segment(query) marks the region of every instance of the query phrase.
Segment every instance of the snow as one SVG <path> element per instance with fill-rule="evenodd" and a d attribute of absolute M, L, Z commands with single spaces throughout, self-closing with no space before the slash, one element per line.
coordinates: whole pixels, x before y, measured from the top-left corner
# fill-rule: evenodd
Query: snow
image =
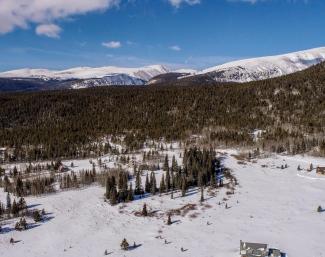
<path fill-rule="evenodd" d="M 252 133 L 253 141 L 255 142 L 259 141 L 262 137 L 263 133 L 267 132 L 265 130 L 255 129 Z"/>
<path fill-rule="evenodd" d="M 264 57 L 241 60 L 227 63 L 217 66 L 209 68 L 197 73 L 198 74 L 217 73 L 214 78 L 219 81 L 247 82 L 251 81 L 271 78 L 288 74 L 303 70 L 311 66 L 319 63 L 325 61 L 325 47 L 312 49 L 281 55 Z"/>
<path fill-rule="evenodd" d="M 0 77 L 7 78 L 30 78 L 53 79 L 63 80 L 72 79 L 85 79 L 102 78 L 106 76 L 117 74 L 124 74 L 132 77 L 141 79 L 147 81 L 153 77 L 168 72 L 168 70 L 166 67 L 159 65 L 153 65 L 137 68 L 129 68 L 110 66 L 94 68 L 90 67 L 78 67 L 60 71 L 56 70 L 40 69 L 22 69 L 4 72 L 0 73 Z"/>
<path fill-rule="evenodd" d="M 175 73 L 185 73 L 193 75 L 197 73 L 198 71 L 194 69 L 182 68 L 184 69 L 179 69 L 172 71 Z"/>
<path fill-rule="evenodd" d="M 303 70 L 321 62 L 325 61 L 325 47 L 313 49 L 280 55 L 246 59 L 227 63 L 198 71 L 191 69 L 180 69 L 172 71 L 161 65 L 154 65 L 137 68 L 127 68 L 111 66 L 93 68 L 91 67 L 77 67 L 65 70 L 31 69 L 22 69 L 9 71 L 0 73 L 0 78 L 34 78 L 46 80 L 56 79 L 57 80 L 82 79 L 89 81 L 79 81 L 71 87 L 76 89 L 95 86 L 108 85 L 144 85 L 152 78 L 159 75 L 172 72 L 179 73 L 186 73 L 191 74 L 184 77 L 206 74 L 218 81 L 223 82 L 247 82 L 272 78 L 293 73 L 299 71 Z M 150 84 L 155 83 L 151 80 Z"/>
<path fill-rule="evenodd" d="M 138 78 L 123 74 L 112 74 L 114 75 L 109 75 L 102 78 L 95 79 L 91 79 L 74 81 L 69 85 L 72 89 L 91 88 L 89 87 L 107 86 L 114 85 L 114 86 L 135 85 L 143 85 L 147 82 L 143 80 Z"/>
<path fill-rule="evenodd" d="M 317 257 L 325 256 L 325 247 L 322 240 L 325 236 L 325 213 L 316 212 L 317 207 L 325 203 L 325 176 L 317 175 L 315 171 L 306 172 L 311 162 L 314 167 L 325 164 L 325 159 L 306 156 L 267 155 L 263 158 L 239 162 L 236 158 L 240 151 L 233 149 L 222 150 L 217 151 L 226 166 L 232 169 L 239 183 L 234 195 L 226 196 L 226 188 L 220 189 L 214 198 L 205 193 L 207 199 L 201 206 L 199 202 L 200 194 L 189 194 L 186 198 L 179 197 L 179 193 L 175 194 L 175 199 L 170 199 L 169 195 L 147 197 L 124 205 L 111 206 L 104 201 L 104 188 L 93 186 L 77 190 L 72 190 L 39 197 L 26 197 L 27 204 L 39 204 L 37 208 L 46 210 L 53 218 L 33 228 L 23 232 L 11 231 L 0 235 L 0 256 L 28 257 L 33 256 L 69 256 L 74 257 L 103 256 L 106 249 L 111 256 L 140 256 L 144 257 L 181 256 L 228 257 L 239 256 L 239 241 L 267 243 L 269 247 L 278 248 L 285 252 L 291 257 Z M 166 211 L 177 208 L 189 203 L 196 204 L 196 209 L 183 216 L 171 216 L 175 223 L 170 226 L 166 225 Z M 157 211 L 157 217 L 136 217 L 134 211 L 140 211 L 145 202 L 150 209 Z M 134 242 L 141 245 L 137 248 L 126 252 L 121 250 L 119 246 L 124 236 L 132 246 Z M 92 167 L 88 160 L 73 160 L 76 170 Z M 167 150 L 168 155 L 179 158 L 180 149 L 175 145 L 174 150 Z M 114 165 L 112 155 L 101 158 L 110 165 Z M 21 241 L 13 245 L 8 244 L 11 237 Z M 0 191 L 0 199 L 5 200 L 5 193 Z M 229 198 L 226 202 L 230 209 L 225 208 L 224 197 Z M 298 164 L 305 170 L 297 171 Z M 286 163 L 288 168 L 280 169 Z M 181 247 L 188 250 L 181 253 Z M 140 159 L 141 153 L 135 158 Z M 14 226 L 9 224 L 2 227 Z M 170 243 L 164 244 L 165 239 Z"/>

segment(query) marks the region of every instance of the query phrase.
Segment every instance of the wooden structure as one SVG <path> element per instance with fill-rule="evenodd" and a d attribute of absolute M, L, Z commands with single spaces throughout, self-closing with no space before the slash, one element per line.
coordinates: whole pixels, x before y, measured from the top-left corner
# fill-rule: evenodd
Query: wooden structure
<path fill-rule="evenodd" d="M 318 166 L 316 170 L 316 173 L 323 175 L 325 175 L 325 167 L 320 167 Z"/>

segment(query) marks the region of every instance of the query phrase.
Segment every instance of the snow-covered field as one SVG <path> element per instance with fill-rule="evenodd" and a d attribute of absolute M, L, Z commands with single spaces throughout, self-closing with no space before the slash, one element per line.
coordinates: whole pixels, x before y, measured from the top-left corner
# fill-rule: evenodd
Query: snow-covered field
<path fill-rule="evenodd" d="M 137 200 L 130 203 L 111 206 L 104 200 L 104 188 L 96 186 L 38 197 L 26 197 L 26 203 L 36 205 L 40 209 L 44 208 L 52 218 L 36 227 L 22 232 L 12 230 L 13 221 L 3 226 L 7 232 L 0 234 L 0 256 L 20 257 L 45 256 L 65 256 L 84 257 L 103 256 L 105 249 L 112 256 L 136 256 L 146 257 L 153 256 L 230 257 L 239 256 L 239 240 L 266 243 L 271 247 L 278 248 L 287 253 L 289 257 L 318 257 L 325 256 L 325 246 L 323 242 L 325 235 L 325 212 L 319 214 L 316 210 L 319 205 L 325 205 L 325 177 L 306 171 L 312 162 L 314 167 L 325 164 L 325 159 L 299 156 L 284 156 L 276 155 L 251 161 L 238 162 L 234 155 L 238 153 L 234 150 L 221 150 L 225 166 L 232 169 L 239 183 L 234 195 L 226 196 L 227 188 L 218 189 L 216 196 L 210 195 L 206 190 L 205 194 L 206 202 L 199 204 L 200 194 L 190 191 L 187 197 L 179 197 L 179 193 L 174 194 L 174 199 L 170 199 L 170 195 L 155 196 Z M 173 225 L 166 225 L 166 211 L 176 209 L 191 203 L 197 206 L 184 215 L 172 216 Z M 148 205 L 149 209 L 156 212 L 154 217 L 137 217 L 134 212 L 141 211 L 144 202 Z M 120 243 L 125 237 L 132 246 L 135 241 L 137 248 L 126 251 L 120 250 Z M 90 166 L 88 159 L 84 161 L 74 161 L 75 169 Z M 11 237 L 20 242 L 12 245 L 8 242 Z M 5 199 L 5 194 L 1 190 L 0 199 Z M 298 165 L 305 170 L 297 172 Z M 280 168 L 287 164 L 289 168 Z M 186 251 L 181 251 L 182 246 Z M 229 208 L 225 208 L 226 202 Z"/>

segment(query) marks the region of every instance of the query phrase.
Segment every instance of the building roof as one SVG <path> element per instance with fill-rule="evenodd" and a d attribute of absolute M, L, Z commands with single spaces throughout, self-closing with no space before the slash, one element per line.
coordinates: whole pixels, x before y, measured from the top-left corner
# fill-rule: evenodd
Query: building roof
<path fill-rule="evenodd" d="M 255 249 L 255 250 L 259 249 L 266 250 L 267 248 L 267 244 L 256 243 L 252 243 L 246 242 L 241 241 L 241 246 L 240 244 L 241 249 Z"/>

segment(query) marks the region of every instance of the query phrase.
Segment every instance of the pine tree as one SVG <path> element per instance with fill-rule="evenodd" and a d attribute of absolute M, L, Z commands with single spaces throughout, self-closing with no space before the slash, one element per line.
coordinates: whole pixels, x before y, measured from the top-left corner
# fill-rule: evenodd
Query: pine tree
<path fill-rule="evenodd" d="M 13 171 L 13 175 L 15 178 L 18 174 L 18 171 L 16 166 L 15 165 Z"/>
<path fill-rule="evenodd" d="M 135 194 L 137 195 L 141 194 L 142 188 L 141 175 L 139 170 L 136 174 L 135 189 Z"/>
<path fill-rule="evenodd" d="M 5 175 L 4 178 L 4 192 L 9 192 L 9 190 L 11 186 L 10 180 L 9 179 L 7 175 Z"/>
<path fill-rule="evenodd" d="M 200 202 L 204 202 L 204 194 L 203 185 L 201 188 L 201 195 Z"/>
<path fill-rule="evenodd" d="M 116 187 L 114 186 L 111 191 L 110 194 L 110 204 L 112 205 L 116 205 L 118 202 L 117 198 L 118 198 Z"/>
<path fill-rule="evenodd" d="M 171 219 L 171 215 L 169 213 L 168 216 L 167 225 L 171 225 L 172 223 Z"/>
<path fill-rule="evenodd" d="M 16 183 L 16 192 L 17 196 L 21 197 L 23 194 L 23 182 L 21 178 L 19 177 L 18 176 Z"/>
<path fill-rule="evenodd" d="M 22 230 L 26 230 L 28 225 L 25 219 L 24 218 L 20 218 L 19 223 L 18 221 L 15 225 L 15 230 L 21 231 Z"/>
<path fill-rule="evenodd" d="M 132 185 L 132 183 L 130 183 L 128 192 L 127 201 L 129 201 L 129 202 L 134 200 L 133 190 Z"/>
<path fill-rule="evenodd" d="M 34 210 L 36 211 L 33 211 L 33 218 L 35 222 L 40 222 L 42 219 L 42 217 L 39 211 L 38 210 Z"/>
<path fill-rule="evenodd" d="M 166 188 L 165 187 L 165 181 L 164 174 L 163 174 L 160 182 L 160 186 L 159 191 L 160 195 L 165 192 Z"/>
<path fill-rule="evenodd" d="M 1 166 L 0 169 L 0 177 L 2 177 L 5 173 L 5 168 L 4 170 Z"/>
<path fill-rule="evenodd" d="M 126 251 L 127 249 L 128 251 L 129 245 L 129 244 L 125 238 L 124 238 L 120 246 L 121 246 L 121 249 Z"/>
<path fill-rule="evenodd" d="M 19 199 L 18 206 L 19 210 L 23 210 L 27 208 L 26 202 L 24 198 L 23 197 Z"/>
<path fill-rule="evenodd" d="M 14 216 L 15 217 L 19 216 L 18 215 L 19 209 L 15 200 L 15 198 L 12 204 L 11 211 L 11 212 Z"/>
<path fill-rule="evenodd" d="M 172 159 L 172 169 L 171 167 L 172 173 L 174 172 L 177 172 L 177 166 L 178 166 L 175 156 L 173 156 Z"/>
<path fill-rule="evenodd" d="M 151 185 L 150 185 L 148 173 L 146 174 L 145 187 L 145 192 L 148 193 L 151 191 Z"/>
<path fill-rule="evenodd" d="M 168 155 L 166 154 L 164 162 L 163 169 L 164 171 L 168 171 L 169 170 L 169 166 Z"/>
<path fill-rule="evenodd" d="M 317 212 L 322 212 L 322 208 L 323 207 L 319 206 L 318 205 Z"/>
<path fill-rule="evenodd" d="M 9 192 L 7 193 L 6 204 L 6 208 L 8 211 L 9 213 L 11 209 L 11 200 Z"/>
<path fill-rule="evenodd" d="M 151 183 L 150 181 L 151 187 L 151 191 L 150 189 L 151 194 L 155 195 L 157 188 L 156 183 L 156 179 L 155 174 L 153 171 L 151 174 Z"/>
<path fill-rule="evenodd" d="M 144 217 L 148 216 L 147 206 L 145 203 L 143 206 L 142 212 L 142 216 L 144 216 Z"/>
<path fill-rule="evenodd" d="M 215 171 L 213 170 L 212 169 L 210 181 L 210 186 L 213 188 L 217 187 L 216 186 L 216 180 Z"/>
<path fill-rule="evenodd" d="M 2 217 L 5 212 L 5 209 L 2 203 L 0 201 L 0 219 Z"/>
<path fill-rule="evenodd" d="M 182 188 L 182 196 L 183 198 L 186 194 L 186 188 L 187 190 L 186 186 L 187 187 L 186 183 L 186 179 L 184 177 L 182 180 L 181 190 Z"/>
<path fill-rule="evenodd" d="M 170 173 L 168 169 L 166 172 L 166 179 L 165 183 L 167 192 L 171 189 L 171 182 Z"/>
<path fill-rule="evenodd" d="M 135 164 L 133 167 L 133 175 L 136 176 L 137 174 L 137 166 Z"/>

